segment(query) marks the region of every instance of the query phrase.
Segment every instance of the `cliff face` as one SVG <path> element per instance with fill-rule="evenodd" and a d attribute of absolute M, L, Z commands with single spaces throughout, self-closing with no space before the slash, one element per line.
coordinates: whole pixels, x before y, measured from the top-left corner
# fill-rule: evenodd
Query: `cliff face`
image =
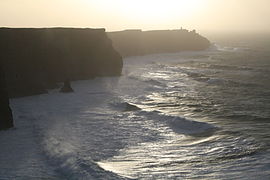
<path fill-rule="evenodd" d="M 4 75 L 4 71 L 3 73 L 1 66 L 0 68 L 0 130 L 8 129 L 9 128 L 13 127 L 13 121 L 12 114 L 11 110 L 9 106 L 9 102 L 8 95 L 6 89 Z"/>
<path fill-rule="evenodd" d="M 108 35 L 112 40 L 115 48 L 122 56 L 127 56 L 142 55 L 156 53 L 168 53 L 184 51 L 192 50 L 196 51 L 197 50 L 202 50 L 207 49 L 210 45 L 210 41 L 200 35 L 194 31 L 190 31 L 183 29 L 179 30 L 166 30 L 148 31 L 134 30 L 130 30 L 115 32 L 109 32 Z"/>
<path fill-rule="evenodd" d="M 76 80 L 87 79 L 99 76 L 116 76 L 121 75 L 122 67 L 122 59 L 118 52 L 113 49 L 111 40 L 107 36 L 104 29 L 84 29 L 62 28 L 47 28 L 42 29 L 20 28 L 16 29 L 8 28 L 0 28 L 0 60 L 3 64 L 6 76 L 7 86 L 8 92 L 11 97 L 23 96 L 37 94 L 46 92 L 46 89 L 54 86 L 58 82 L 62 82 L 68 79 L 71 80 Z"/>

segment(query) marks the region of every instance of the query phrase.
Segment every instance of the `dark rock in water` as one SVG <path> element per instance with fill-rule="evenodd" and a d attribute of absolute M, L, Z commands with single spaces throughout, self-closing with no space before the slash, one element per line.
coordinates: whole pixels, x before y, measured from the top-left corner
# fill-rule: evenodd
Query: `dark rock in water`
<path fill-rule="evenodd" d="M 140 108 L 134 105 L 127 103 L 125 103 L 125 107 L 126 106 L 124 111 L 135 111 L 142 110 Z"/>
<path fill-rule="evenodd" d="M 64 83 L 64 84 L 60 91 L 61 92 L 65 93 L 74 92 L 74 90 L 72 88 L 69 80 L 66 80 Z"/>
<path fill-rule="evenodd" d="M 5 85 L 4 73 L 0 66 L 0 130 L 8 129 L 9 128 L 13 127 L 13 121 L 12 112 L 9 106 L 9 100 Z"/>

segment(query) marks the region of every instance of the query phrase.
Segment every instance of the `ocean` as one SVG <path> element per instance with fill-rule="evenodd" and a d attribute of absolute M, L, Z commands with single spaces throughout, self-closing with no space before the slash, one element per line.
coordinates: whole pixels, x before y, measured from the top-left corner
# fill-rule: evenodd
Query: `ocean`
<path fill-rule="evenodd" d="M 11 103 L 16 127 L 10 130 L 0 132 L 0 180 L 16 179 L 147 179 L 269 179 L 270 173 L 270 43 L 258 41 L 240 42 L 213 44 L 208 50 L 196 52 L 184 52 L 169 54 L 159 54 L 124 58 L 122 77 L 108 77 L 72 82 L 72 86 L 75 92 L 66 94 L 59 93 L 57 89 L 51 90 L 48 94 L 12 99 Z"/>

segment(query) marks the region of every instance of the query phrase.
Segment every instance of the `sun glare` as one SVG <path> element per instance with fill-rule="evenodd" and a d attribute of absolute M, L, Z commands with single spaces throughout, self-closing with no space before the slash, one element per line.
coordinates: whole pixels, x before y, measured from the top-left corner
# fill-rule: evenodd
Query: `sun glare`
<path fill-rule="evenodd" d="M 202 0 L 138 0 L 134 1 L 128 0 L 115 0 L 113 1 L 101 0 L 97 3 L 102 6 L 108 9 L 112 8 L 117 9 L 120 14 L 125 17 L 133 20 L 135 19 L 143 21 L 150 21 L 148 20 L 157 21 L 164 20 L 170 18 L 187 18 L 192 16 L 198 12 L 202 7 Z"/>

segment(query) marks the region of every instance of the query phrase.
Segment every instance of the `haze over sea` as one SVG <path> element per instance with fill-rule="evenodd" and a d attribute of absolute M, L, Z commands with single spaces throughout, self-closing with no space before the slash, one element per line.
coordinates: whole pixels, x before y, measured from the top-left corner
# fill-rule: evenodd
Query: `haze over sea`
<path fill-rule="evenodd" d="M 207 50 L 198 52 L 183 52 L 171 54 L 159 54 L 124 58 L 122 77 L 107 77 L 91 80 L 72 82 L 75 93 L 71 94 L 62 94 L 53 89 L 49 94 L 13 99 L 11 101 L 16 129 L 0 132 L 0 145 L 1 149 L 0 164 L 0 179 L 123 179 L 127 178 L 142 179 L 267 179 L 270 175 L 270 85 L 269 81 L 270 73 L 270 39 L 258 38 L 251 40 L 247 38 L 237 39 L 224 38 L 226 42 L 218 41 Z"/>

